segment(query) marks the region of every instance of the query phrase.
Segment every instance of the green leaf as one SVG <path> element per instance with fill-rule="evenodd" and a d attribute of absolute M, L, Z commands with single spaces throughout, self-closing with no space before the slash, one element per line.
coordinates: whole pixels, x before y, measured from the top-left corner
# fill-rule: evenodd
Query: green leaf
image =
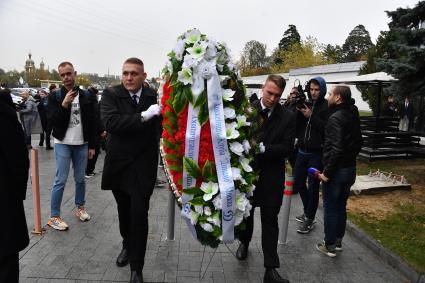
<path fill-rule="evenodd" d="M 185 107 L 187 103 L 187 99 L 184 93 L 184 91 L 179 91 L 175 93 L 175 96 L 173 102 L 173 108 L 177 115 L 178 113 L 178 115 L 182 112 Z"/>
<path fill-rule="evenodd" d="M 207 160 L 204 165 L 202 172 L 203 179 L 207 181 L 211 181 L 212 176 L 214 172 L 213 169 L 213 164 L 208 160 Z"/>
<path fill-rule="evenodd" d="M 198 115 L 198 120 L 201 126 L 201 127 L 207 122 L 209 118 L 208 105 L 209 104 L 205 103 L 202 106 L 201 104 Z"/>
<path fill-rule="evenodd" d="M 182 171 L 182 166 L 180 165 L 170 165 L 169 168 L 171 171 L 175 171 L 180 172 Z"/>
<path fill-rule="evenodd" d="M 222 232 L 220 228 L 221 227 L 215 226 L 214 225 L 213 231 L 214 232 L 212 232 L 215 237 L 218 238 L 220 235 L 221 237 Z"/>
<path fill-rule="evenodd" d="M 195 105 L 194 103 L 194 108 L 196 108 L 203 105 L 207 103 L 207 94 L 205 90 L 203 90 L 196 100 Z"/>
<path fill-rule="evenodd" d="M 175 161 L 177 161 L 178 158 L 176 154 L 165 154 L 165 156 L 164 156 L 166 160 Z"/>
<path fill-rule="evenodd" d="M 189 201 L 187 202 L 193 205 L 205 205 L 206 203 L 203 199 L 203 198 L 201 195 L 200 197 L 196 197 Z"/>
<path fill-rule="evenodd" d="M 170 149 L 177 150 L 179 149 L 179 144 L 175 143 L 171 143 L 168 139 L 163 138 L 162 140 L 163 144 L 165 147 Z"/>
<path fill-rule="evenodd" d="M 193 104 L 193 100 L 194 100 L 192 91 L 190 87 L 188 86 L 186 86 L 183 90 L 185 96 L 187 100 L 188 101 L 192 104 Z"/>
<path fill-rule="evenodd" d="M 175 131 L 176 130 L 174 130 L 169 126 L 171 125 L 166 124 L 164 125 L 163 126 L 169 135 L 174 135 Z"/>
<path fill-rule="evenodd" d="M 165 114 L 166 118 L 170 121 L 171 124 L 175 125 L 177 122 L 177 116 L 172 112 L 166 112 Z"/>
<path fill-rule="evenodd" d="M 190 158 L 186 157 L 184 157 L 183 160 L 183 165 L 184 169 L 188 174 L 190 176 L 196 179 L 200 178 L 201 176 L 201 171 L 198 165 L 195 161 Z"/>
<path fill-rule="evenodd" d="M 183 188 L 183 193 L 190 195 L 203 195 L 204 193 L 200 188 L 196 187 L 192 187 L 184 189 Z"/>

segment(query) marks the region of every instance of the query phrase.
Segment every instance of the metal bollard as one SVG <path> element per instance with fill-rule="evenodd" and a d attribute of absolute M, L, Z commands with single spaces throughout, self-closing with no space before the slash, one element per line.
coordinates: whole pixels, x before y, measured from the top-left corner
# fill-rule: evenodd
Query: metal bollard
<path fill-rule="evenodd" d="M 175 219 L 175 200 L 174 193 L 170 190 L 169 189 L 168 207 L 167 232 L 167 236 L 166 240 L 170 241 L 174 241 Z"/>
<path fill-rule="evenodd" d="M 293 187 L 293 176 L 290 176 L 286 175 L 285 180 L 285 187 L 283 200 L 282 215 L 281 224 L 279 230 L 279 232 L 280 230 L 278 243 L 281 244 L 286 244 L 287 242 L 287 236 L 289 221 L 291 203 L 291 199 Z"/>
<path fill-rule="evenodd" d="M 36 149 L 31 149 L 31 175 L 32 191 L 34 215 L 34 229 L 31 234 L 37 234 L 39 235 L 43 233 L 43 230 L 41 226 L 41 220 L 40 197 L 39 175 L 38 158 L 38 150 Z"/>

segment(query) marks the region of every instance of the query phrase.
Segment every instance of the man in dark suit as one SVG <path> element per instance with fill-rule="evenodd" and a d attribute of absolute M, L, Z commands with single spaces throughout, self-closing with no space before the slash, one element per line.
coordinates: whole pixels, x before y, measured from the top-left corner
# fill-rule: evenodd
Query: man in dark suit
<path fill-rule="evenodd" d="M 51 150 L 54 148 L 51 145 L 50 141 L 50 137 L 52 130 L 50 115 L 48 108 L 48 95 L 46 91 L 42 90 L 40 93 L 40 101 L 38 105 L 37 104 L 38 111 L 42 126 L 42 133 L 40 133 L 40 139 L 39 146 L 42 147 L 44 142 L 44 138 L 46 141 L 46 148 L 47 150 Z"/>
<path fill-rule="evenodd" d="M 108 135 L 105 160 L 102 181 L 102 189 L 111 190 L 117 203 L 120 232 L 123 239 L 123 246 L 115 264 L 123 266 L 130 262 L 131 275 L 130 282 L 143 282 L 142 272 L 148 235 L 148 219 L 149 201 L 154 189 L 158 165 L 159 141 L 161 126 L 160 108 L 157 102 L 157 93 L 150 88 L 143 85 L 146 75 L 143 62 L 137 58 L 129 58 L 124 62 L 122 70 L 122 84 L 103 91 L 101 107 L 101 118 Z"/>
<path fill-rule="evenodd" d="M 279 258 L 277 253 L 278 233 L 278 215 L 282 201 L 285 176 L 285 158 L 292 154 L 295 135 L 295 114 L 279 104 L 280 98 L 284 90 L 286 83 L 283 77 L 276 75 L 269 75 L 262 90 L 262 99 L 255 101 L 253 105 L 259 113 L 260 125 L 257 135 L 257 139 L 259 154 L 257 154 L 254 161 L 256 169 L 259 170 L 259 176 L 254 193 L 254 199 L 253 208 L 247 220 L 247 229 L 238 235 L 241 242 L 236 254 L 238 260 L 243 260 L 247 257 L 248 247 L 252 237 L 254 213 L 255 207 L 261 207 L 262 239 L 262 246 L 264 257 L 264 265 L 266 269 L 264 277 L 264 282 L 290 282 L 282 278 L 276 270 L 280 267 Z"/>
<path fill-rule="evenodd" d="M 26 194 L 29 164 L 28 153 L 25 141 L 25 136 L 21 125 L 18 121 L 16 112 L 10 95 L 10 91 L 3 88 L 0 92 L 0 133 L 2 133 L 2 141 L 0 145 L 0 213 L 5 216 L 2 220 L 3 227 L 7 227 L 0 234 L 0 282 L 19 282 L 19 251 L 23 250 L 28 244 L 29 240 L 23 202 Z"/>

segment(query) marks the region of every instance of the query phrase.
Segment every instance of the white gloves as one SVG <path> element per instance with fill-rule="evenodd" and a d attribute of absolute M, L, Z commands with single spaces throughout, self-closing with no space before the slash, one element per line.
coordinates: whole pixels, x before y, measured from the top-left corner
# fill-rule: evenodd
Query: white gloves
<path fill-rule="evenodd" d="M 153 104 L 145 111 L 141 112 L 141 115 L 143 119 L 143 121 L 147 121 L 154 117 L 155 116 L 159 116 L 161 111 L 161 107 L 157 104 Z"/>

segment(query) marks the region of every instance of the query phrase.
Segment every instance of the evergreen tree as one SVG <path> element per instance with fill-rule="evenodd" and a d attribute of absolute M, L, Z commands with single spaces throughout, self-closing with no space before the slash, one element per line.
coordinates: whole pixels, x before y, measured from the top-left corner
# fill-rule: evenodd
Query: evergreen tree
<path fill-rule="evenodd" d="M 356 61 L 365 60 L 369 49 L 374 46 L 371 40 L 370 35 L 363 25 L 357 25 L 349 34 L 344 43 L 342 47 L 343 55 L 343 62 L 351 62 Z"/>
<path fill-rule="evenodd" d="M 398 8 L 396 11 L 386 12 L 391 19 L 389 24 L 390 32 L 394 35 L 388 44 L 388 52 L 387 56 L 377 60 L 378 66 L 399 80 L 398 82 L 393 84 L 391 90 L 400 97 L 403 98 L 409 94 L 415 100 L 416 111 L 419 115 L 416 125 L 416 130 L 424 131 L 425 120 L 424 115 L 425 109 L 424 105 L 425 87 L 425 1 L 421 1 L 413 8 Z"/>
<path fill-rule="evenodd" d="M 338 45 L 332 46 L 334 45 L 328 44 L 323 48 L 322 52 L 324 59 L 330 64 L 343 62 L 343 55 L 342 48 Z"/>
<path fill-rule="evenodd" d="M 290 24 L 287 30 L 285 31 L 283 36 L 278 45 L 278 48 L 281 50 L 285 50 L 285 51 L 289 50 L 290 47 L 295 44 L 299 44 L 301 43 L 301 39 L 300 34 L 299 34 L 295 25 Z"/>

